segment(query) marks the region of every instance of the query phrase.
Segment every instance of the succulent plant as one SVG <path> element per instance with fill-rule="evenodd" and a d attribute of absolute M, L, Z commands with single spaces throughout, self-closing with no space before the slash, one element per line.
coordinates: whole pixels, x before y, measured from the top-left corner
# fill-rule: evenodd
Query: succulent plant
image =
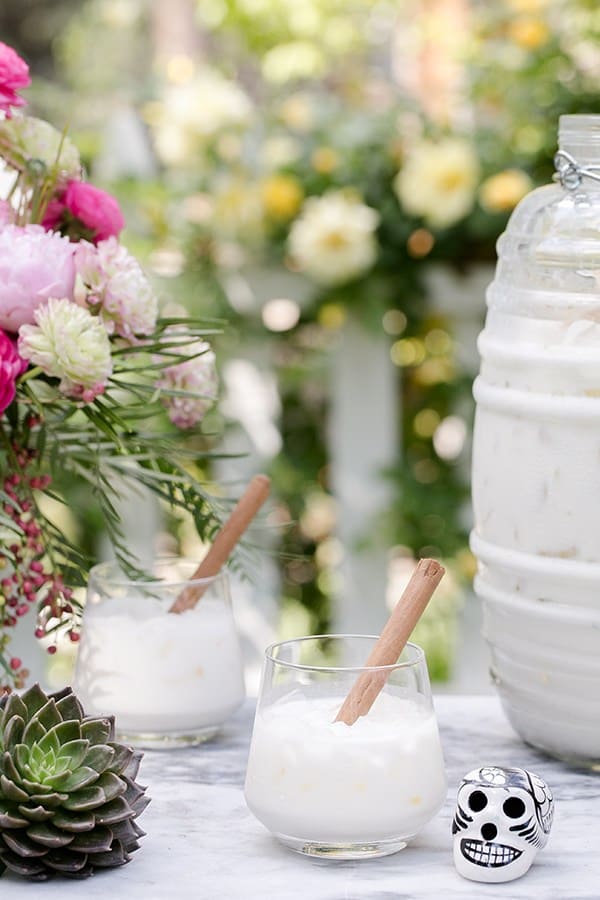
<path fill-rule="evenodd" d="M 5 695 L 0 701 L 0 873 L 6 869 L 35 880 L 45 880 L 58 872 L 73 877 L 86 877 L 96 869 L 122 865 L 139 846 L 138 840 L 144 833 L 134 821 L 149 802 L 144 789 L 135 781 L 142 753 L 114 741 L 114 718 L 87 717 L 70 687 L 48 696 L 37 684 L 22 694 Z"/>

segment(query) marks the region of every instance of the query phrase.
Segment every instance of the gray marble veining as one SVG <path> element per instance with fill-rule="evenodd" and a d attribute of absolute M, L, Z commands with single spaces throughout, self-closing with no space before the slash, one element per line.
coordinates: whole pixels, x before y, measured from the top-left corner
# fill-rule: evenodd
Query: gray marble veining
<path fill-rule="evenodd" d="M 323 862 L 305 858 L 281 847 L 246 809 L 242 791 L 253 712 L 249 702 L 214 741 L 195 749 L 146 753 L 139 776 L 153 800 L 140 822 L 148 833 L 130 864 L 81 882 L 58 880 L 37 886 L 5 875 L 0 882 L 2 900 L 76 898 L 130 900 L 315 900 L 488 900 L 579 900 L 600 898 L 600 776 L 570 769 L 522 744 L 505 721 L 497 698 L 439 696 L 436 705 L 450 783 L 448 801 L 440 814 L 408 848 L 393 856 L 362 862 Z M 556 817 L 549 843 L 524 879 L 504 884 L 486 885 L 465 881 L 455 872 L 452 862 L 451 822 L 455 792 L 462 775 L 483 764 L 516 765 L 537 771 L 552 787 L 556 800 Z"/>

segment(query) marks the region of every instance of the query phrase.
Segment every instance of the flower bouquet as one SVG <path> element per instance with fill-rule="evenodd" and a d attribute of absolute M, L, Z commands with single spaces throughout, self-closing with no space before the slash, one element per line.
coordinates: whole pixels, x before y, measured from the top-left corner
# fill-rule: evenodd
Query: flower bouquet
<path fill-rule="evenodd" d="M 127 549 L 115 500 L 127 480 L 149 489 L 171 506 L 191 513 L 200 536 L 210 536 L 220 523 L 215 507 L 193 470 L 204 445 L 192 436 L 217 395 L 214 355 L 204 337 L 214 331 L 187 317 L 160 317 L 156 297 L 139 264 L 118 240 L 124 224 L 117 200 L 85 181 L 75 146 L 47 122 L 14 112 L 25 104 L 19 93 L 30 81 L 27 64 L 8 45 L 0 44 L 0 156 L 4 163 L 5 199 L 0 201 L 0 584 L 0 683 L 6 688 L 22 686 L 28 674 L 21 660 L 10 655 L 10 630 L 31 607 L 37 608 L 37 637 L 61 630 L 77 641 L 77 605 L 72 589 L 84 583 L 89 560 L 49 516 L 44 494 L 60 501 L 58 482 L 86 484 L 100 508 L 119 562 L 131 570 L 140 566 Z"/>

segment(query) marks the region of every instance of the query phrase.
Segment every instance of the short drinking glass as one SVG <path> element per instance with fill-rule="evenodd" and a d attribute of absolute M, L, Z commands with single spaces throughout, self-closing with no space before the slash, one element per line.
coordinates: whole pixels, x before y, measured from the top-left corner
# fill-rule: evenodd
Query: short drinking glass
<path fill-rule="evenodd" d="M 115 714 L 118 736 L 140 746 L 152 748 L 195 744 L 212 737 L 245 698 L 240 646 L 231 609 L 227 574 L 223 573 L 207 579 L 192 579 L 195 563 L 179 559 L 164 559 L 154 566 L 155 580 L 144 581 L 128 578 L 114 562 L 98 564 L 90 571 L 79 653 L 75 672 L 74 687 L 88 714 Z M 203 593 L 196 606 L 181 613 L 170 612 L 171 606 L 185 588 L 202 587 Z"/>
<path fill-rule="evenodd" d="M 281 842 L 296 851 L 314 856 L 344 859 L 381 856 L 401 850 L 438 812 L 446 798 L 446 777 L 425 658 L 422 649 L 409 642 L 396 664 L 368 670 L 380 672 L 386 683 L 369 712 L 350 726 L 334 720 L 343 700 L 359 675 L 365 671 L 363 664 L 377 639 L 373 636 L 341 635 L 303 638 L 276 643 L 267 648 L 247 770 L 245 794 L 249 809 Z M 324 646 L 338 664 L 322 665 L 313 663 Z"/>

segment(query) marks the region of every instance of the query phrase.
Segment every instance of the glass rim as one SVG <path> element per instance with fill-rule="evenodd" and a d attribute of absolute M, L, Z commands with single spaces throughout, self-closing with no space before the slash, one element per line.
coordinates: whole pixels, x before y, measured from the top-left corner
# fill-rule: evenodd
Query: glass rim
<path fill-rule="evenodd" d="M 89 586 L 92 576 L 97 576 L 101 581 L 109 582 L 113 586 L 121 588 L 128 587 L 167 587 L 172 588 L 194 585 L 208 585 L 227 582 L 228 572 L 224 568 L 214 575 L 197 578 L 190 578 L 180 577 L 172 579 L 162 579 L 155 576 L 146 580 L 127 576 L 123 571 L 118 560 L 107 560 L 96 564 L 90 568 L 87 582 Z M 188 557 L 160 555 L 154 559 L 152 565 L 161 564 L 189 564 L 193 572 L 198 566 L 199 562 Z"/>
<path fill-rule="evenodd" d="M 346 673 L 351 672 L 358 673 L 378 671 L 391 672 L 400 669 L 408 669 L 426 661 L 423 648 L 414 642 L 408 641 L 405 645 L 402 652 L 409 647 L 415 654 L 415 659 L 386 665 L 372 666 L 326 666 L 289 662 L 278 658 L 273 655 L 274 649 L 304 642 L 321 640 L 364 639 L 376 641 L 380 635 L 343 633 L 341 634 L 330 634 L 310 635 L 273 642 L 264 651 L 265 659 L 277 665 L 296 670 L 329 673 Z"/>

